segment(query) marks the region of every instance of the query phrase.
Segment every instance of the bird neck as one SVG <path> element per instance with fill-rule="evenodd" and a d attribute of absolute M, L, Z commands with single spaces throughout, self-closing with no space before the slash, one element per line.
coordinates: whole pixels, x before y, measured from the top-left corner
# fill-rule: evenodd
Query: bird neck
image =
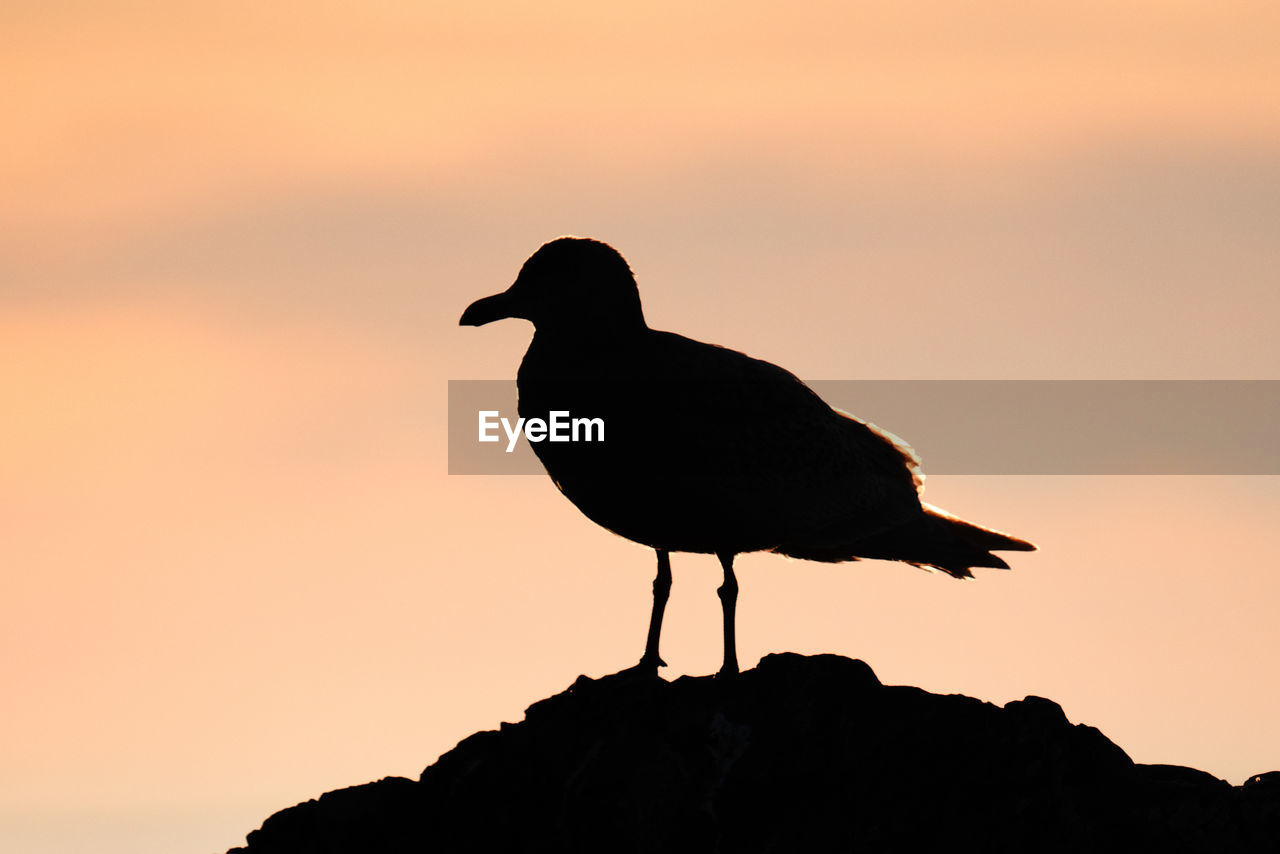
<path fill-rule="evenodd" d="M 579 348 L 609 348 L 637 340 L 649 331 L 642 314 L 638 313 L 621 316 L 615 316 L 604 319 L 593 318 L 589 321 L 574 322 L 570 320 L 558 322 L 554 319 L 535 324 L 535 339 L 540 338 L 545 342 L 553 341 L 557 344 Z"/>

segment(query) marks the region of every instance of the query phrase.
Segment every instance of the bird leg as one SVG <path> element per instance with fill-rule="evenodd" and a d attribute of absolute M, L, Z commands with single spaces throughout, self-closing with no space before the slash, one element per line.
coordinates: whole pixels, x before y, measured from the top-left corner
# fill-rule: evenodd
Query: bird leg
<path fill-rule="evenodd" d="M 739 587 L 732 565 L 734 557 L 733 553 L 718 553 L 724 572 L 724 583 L 716 590 L 722 602 L 724 631 L 724 660 L 718 676 L 730 676 L 739 673 L 736 651 L 735 618 L 736 602 Z"/>
<path fill-rule="evenodd" d="M 658 570 L 653 585 L 653 605 L 645 650 L 638 666 L 642 668 L 652 668 L 655 672 L 658 667 L 667 665 L 659 656 L 659 641 L 664 613 L 672 582 L 669 553 L 666 549 L 657 549 Z"/>

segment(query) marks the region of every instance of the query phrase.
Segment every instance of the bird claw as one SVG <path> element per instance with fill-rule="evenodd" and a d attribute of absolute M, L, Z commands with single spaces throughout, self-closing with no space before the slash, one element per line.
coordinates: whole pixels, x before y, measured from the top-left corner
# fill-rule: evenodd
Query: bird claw
<path fill-rule="evenodd" d="M 657 668 L 668 666 L 666 662 L 661 657 L 656 654 L 645 654 L 635 666 L 633 669 L 648 669 L 656 672 Z"/>
<path fill-rule="evenodd" d="M 619 671 L 616 676 L 631 678 L 658 679 L 658 667 L 667 665 L 659 658 L 656 662 L 648 660 L 642 658 L 637 664 Z"/>

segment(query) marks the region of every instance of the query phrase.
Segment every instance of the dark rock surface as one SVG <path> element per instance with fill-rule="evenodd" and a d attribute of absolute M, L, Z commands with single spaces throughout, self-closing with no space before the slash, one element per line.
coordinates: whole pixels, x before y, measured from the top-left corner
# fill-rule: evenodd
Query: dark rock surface
<path fill-rule="evenodd" d="M 1258 776 L 1238 788 L 1194 768 L 1136 764 L 1095 728 L 1069 723 L 1056 703 L 1034 696 L 999 707 L 961 695 L 937 696 L 916 688 L 882 686 L 867 664 L 837 656 L 780 654 L 732 680 L 684 677 L 672 682 L 621 674 L 596 680 L 581 677 L 567 691 L 530 706 L 523 722 L 472 735 L 426 770 L 418 782 L 398 777 L 337 791 L 272 815 L 236 852 L 243 854 L 390 854 L 394 852 L 666 852 L 987 851 L 1165 851 L 1188 852 L 1280 851 L 1280 771 Z"/>

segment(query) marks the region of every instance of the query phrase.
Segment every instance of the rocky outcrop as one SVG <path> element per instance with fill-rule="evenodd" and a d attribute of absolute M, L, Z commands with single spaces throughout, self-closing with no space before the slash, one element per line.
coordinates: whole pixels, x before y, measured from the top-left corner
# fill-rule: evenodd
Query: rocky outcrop
<path fill-rule="evenodd" d="M 1137 764 L 1093 727 L 1071 724 L 1056 703 L 1035 696 L 1000 707 L 961 695 L 938 696 L 913 687 L 883 686 L 865 663 L 831 655 L 779 654 L 733 679 L 683 677 L 671 682 L 624 673 L 596 680 L 581 677 L 566 691 L 529 707 L 524 721 L 470 736 L 424 771 L 419 782 L 397 777 L 337 791 L 272 815 L 239 854 L 391 854 L 395 852 L 656 852 L 945 851 L 955 847 L 1011 852 L 1158 851 L 1201 852 L 1280 851 L 1280 771 L 1258 776 L 1238 788 L 1194 768 Z"/>

